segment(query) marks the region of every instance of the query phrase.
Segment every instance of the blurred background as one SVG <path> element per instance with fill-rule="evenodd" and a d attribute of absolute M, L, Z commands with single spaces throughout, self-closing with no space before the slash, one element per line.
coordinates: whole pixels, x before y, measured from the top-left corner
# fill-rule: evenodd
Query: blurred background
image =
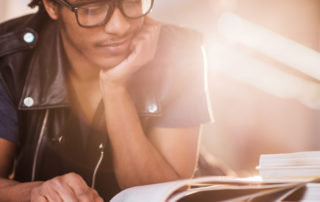
<path fill-rule="evenodd" d="M 215 122 L 204 127 L 202 139 L 202 148 L 217 159 L 221 161 L 242 176 L 255 175 L 260 154 L 320 150 L 320 57 L 319 52 L 320 40 L 320 0 L 314 0 L 188 0 L 157 0 L 151 16 L 163 22 L 190 27 L 202 32 L 205 38 L 205 47 L 207 51 L 208 69 L 207 73 L 208 81 L 208 86 Z M 0 0 L 0 22 L 17 16 L 36 11 L 27 8 L 28 0 Z"/>

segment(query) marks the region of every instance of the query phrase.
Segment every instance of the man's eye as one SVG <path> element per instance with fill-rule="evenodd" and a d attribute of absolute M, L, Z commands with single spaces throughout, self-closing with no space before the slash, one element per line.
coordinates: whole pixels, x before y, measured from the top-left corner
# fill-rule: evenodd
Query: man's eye
<path fill-rule="evenodd" d="M 108 8 L 108 6 L 104 4 L 99 4 L 95 5 L 89 5 L 79 8 L 79 12 L 83 13 L 81 14 L 94 15 L 99 14 L 107 12 Z"/>
<path fill-rule="evenodd" d="M 87 14 L 97 14 L 105 10 L 101 9 L 102 8 L 87 8 L 82 10 Z"/>

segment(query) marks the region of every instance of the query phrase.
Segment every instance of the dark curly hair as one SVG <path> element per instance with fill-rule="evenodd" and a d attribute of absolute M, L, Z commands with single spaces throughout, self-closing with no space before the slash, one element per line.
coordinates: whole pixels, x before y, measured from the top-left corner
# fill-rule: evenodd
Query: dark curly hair
<path fill-rule="evenodd" d="M 32 8 L 37 7 L 35 6 L 40 6 L 38 7 L 42 6 L 42 0 L 32 0 L 29 4 L 28 6 Z"/>

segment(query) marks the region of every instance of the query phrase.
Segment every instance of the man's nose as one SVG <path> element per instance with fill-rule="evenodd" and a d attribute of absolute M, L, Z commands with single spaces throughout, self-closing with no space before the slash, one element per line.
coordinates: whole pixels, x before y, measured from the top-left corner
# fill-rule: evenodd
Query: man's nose
<path fill-rule="evenodd" d="M 109 34 L 122 36 L 123 35 L 124 35 L 129 31 L 130 27 L 130 23 L 126 17 L 121 13 L 120 9 L 116 7 L 113 12 L 111 17 L 104 27 L 105 32 Z"/>

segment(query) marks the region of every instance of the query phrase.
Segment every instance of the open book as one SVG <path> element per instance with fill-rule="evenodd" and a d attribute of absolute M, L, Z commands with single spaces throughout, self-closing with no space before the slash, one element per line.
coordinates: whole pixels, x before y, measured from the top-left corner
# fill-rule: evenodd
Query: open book
<path fill-rule="evenodd" d="M 298 159 L 295 157 L 299 156 L 299 159 L 307 159 L 308 164 L 310 164 L 310 159 L 317 158 L 319 153 L 303 152 L 305 154 L 288 154 L 261 156 L 259 170 L 273 168 L 275 175 L 269 173 L 265 179 L 260 176 L 249 178 L 221 177 L 214 176 L 175 181 L 163 183 L 134 187 L 124 190 L 112 198 L 111 202 L 173 202 L 177 201 L 182 202 L 201 202 L 224 201 L 320 201 L 320 167 L 310 174 L 308 170 L 301 172 L 303 176 L 299 176 L 300 171 L 305 167 L 301 160 L 298 167 L 301 169 L 296 170 L 297 165 L 292 162 L 298 162 L 290 159 Z M 285 169 L 291 170 L 290 175 L 287 175 Z M 281 172 L 277 171 L 279 165 Z M 283 179 L 281 173 L 283 173 L 284 178 Z M 292 172 L 291 166 L 294 167 Z M 266 157 L 269 160 L 265 161 Z"/>
<path fill-rule="evenodd" d="M 250 178 L 209 177 L 204 177 L 187 180 L 183 180 L 157 184 L 133 187 L 125 190 L 116 195 L 110 202 L 173 202 L 177 201 L 182 202 L 201 202 L 224 201 L 280 201 L 284 200 L 297 201 L 303 200 L 312 201 L 320 201 L 320 195 L 317 194 L 320 192 L 320 181 L 307 179 L 279 181 L 275 180 L 266 180 Z M 309 190 L 308 199 L 305 195 L 305 189 L 311 187 L 313 188 Z"/>

